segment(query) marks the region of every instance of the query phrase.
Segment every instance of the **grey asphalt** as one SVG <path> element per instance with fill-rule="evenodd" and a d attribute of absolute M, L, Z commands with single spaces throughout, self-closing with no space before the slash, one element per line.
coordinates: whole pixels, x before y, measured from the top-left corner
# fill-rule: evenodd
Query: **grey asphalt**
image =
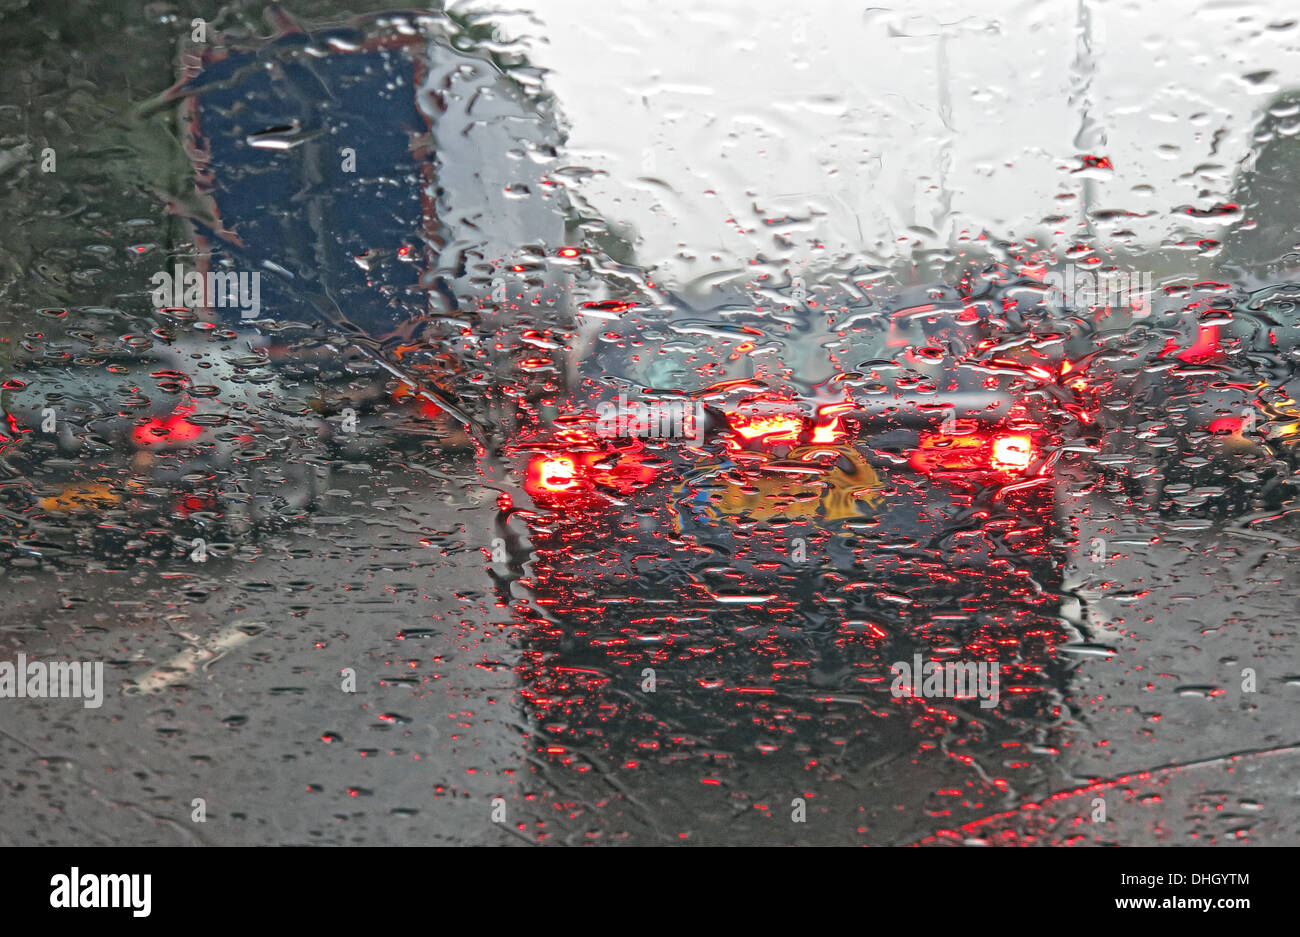
<path fill-rule="evenodd" d="M 1066 583 L 1082 600 L 1063 606 L 1079 635 L 1063 652 L 1078 659 L 1059 718 L 1021 783 L 997 796 L 954 798 L 943 792 L 984 790 L 996 764 L 972 763 L 909 736 L 877 748 L 848 746 L 843 756 L 818 762 L 709 747 L 707 739 L 689 753 L 611 765 L 598 749 L 543 753 L 518 674 L 521 634 L 510 606 L 527 595 L 490 562 L 494 492 L 382 464 L 350 478 L 351 495 L 333 495 L 307 523 L 243 547 L 235 558 L 127 569 L 10 568 L 0 604 L 0 658 L 105 660 L 108 688 L 102 709 L 86 709 L 76 700 L 0 700 L 0 844 L 341 844 L 1082 842 L 1087 843 L 1296 843 L 1299 688 L 1293 546 L 1273 523 L 1236 532 L 1200 522 L 1157 521 L 1128 514 L 1097 494 L 1061 498 L 1079 526 Z M 825 735 L 851 735 L 852 722 L 873 719 L 871 707 L 827 704 Z M 1243 668 L 1256 671 L 1256 692 L 1242 691 Z M 344 691 L 345 668 L 355 672 L 355 692 Z M 195 799 L 203 800 L 205 822 L 195 822 Z"/>

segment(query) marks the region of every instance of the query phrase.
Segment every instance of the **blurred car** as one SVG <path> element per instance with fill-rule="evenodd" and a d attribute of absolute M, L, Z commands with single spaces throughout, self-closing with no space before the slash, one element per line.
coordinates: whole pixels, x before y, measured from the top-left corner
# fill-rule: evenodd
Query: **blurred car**
<path fill-rule="evenodd" d="M 1167 285 L 1157 291 L 1144 315 L 1134 316 L 1131 309 L 1101 309 L 1085 335 L 1091 349 L 1079 357 L 1071 380 L 1092 417 L 1091 441 L 1097 475 L 1138 506 L 1163 513 L 1234 517 L 1275 510 L 1294 495 L 1296 411 L 1293 380 L 1284 354 L 1300 346 L 1294 313 L 1296 290 L 1282 285 L 1248 293 L 1222 283 L 1207 282 Z"/>
<path fill-rule="evenodd" d="M 1002 721 L 1008 734 L 1029 709 L 1052 706 L 1063 665 L 1056 660 L 1062 562 L 1055 540 L 1059 515 L 1053 471 L 1075 400 L 1062 342 L 1041 314 L 1041 298 L 1011 303 L 1025 283 L 1012 277 L 968 290 L 934 286 L 856 302 L 827 285 L 808 305 L 833 318 L 825 335 L 785 339 L 788 324 L 801 318 L 798 302 L 764 313 L 737 294 L 709 307 L 669 294 L 595 304 L 598 327 L 558 336 L 549 366 L 570 377 L 562 390 L 504 420 L 505 469 L 487 452 L 479 458 L 488 480 L 514 479 L 521 498 L 507 501 L 502 537 L 522 518 L 527 533 L 518 574 L 535 610 L 523 679 L 543 735 L 538 749 L 566 761 L 591 748 L 589 736 L 625 738 L 609 724 L 616 715 L 689 726 L 716 739 L 724 723 L 743 733 L 746 714 L 822 711 L 827 694 L 887 693 L 889 662 L 914 655 L 1000 662 L 1005 706 L 980 718 Z M 611 679 L 661 665 L 672 667 L 674 692 L 643 713 Z M 736 708 L 707 706 L 716 680 L 737 694 Z M 771 672 L 771 661 L 787 657 L 803 664 L 787 672 Z"/>
<path fill-rule="evenodd" d="M 305 405 L 293 414 L 284 399 L 273 423 L 260 418 L 267 375 L 262 357 L 238 358 L 215 353 L 223 338 L 213 329 L 180 339 L 135 343 L 137 347 L 103 347 L 51 357 L 63 345 L 50 341 L 39 360 L 16 356 L 17 375 L 7 382 L 3 399 L 9 425 L 0 452 L 15 480 L 3 489 L 8 502 L 1 521 L 4 548 L 12 555 L 51 560 L 85 551 L 104 560 L 190 555 L 194 560 L 220 556 L 232 549 L 230 541 L 260 527 L 298 517 L 320 486 L 317 467 L 301 459 L 301 444 L 295 435 L 313 415 Z"/>
<path fill-rule="evenodd" d="M 1271 515 L 1295 496 L 1297 409 L 1294 363 L 1300 352 L 1300 285 L 1296 282 L 1300 220 L 1289 197 L 1300 169 L 1300 93 L 1289 89 L 1270 100 L 1255 126 L 1250 154 L 1238 168 L 1230 197 L 1214 210 L 1231 220 L 1220 242 L 1203 242 L 1215 251 L 1214 278 L 1173 277 L 1115 304 L 1099 297 L 1075 297 L 1075 312 L 1086 324 L 1074 379 L 1095 416 L 1093 465 L 1105 484 L 1137 506 L 1170 515 L 1187 514 L 1232 520 Z M 1095 255 L 1086 260 L 1099 283 L 1109 274 L 1132 278 L 1145 263 L 1140 256 L 1127 257 L 1128 270 L 1109 269 Z M 1052 278 L 1044 265 L 1031 274 L 1040 281 Z M 1054 271 L 1058 286 L 1070 275 L 1058 266 Z"/>
<path fill-rule="evenodd" d="M 1042 548 L 1054 517 L 1052 471 L 1063 419 L 1059 401 L 1073 397 L 1061 380 L 1059 354 L 1035 352 L 1032 332 L 1008 342 L 997 294 L 961 294 L 949 287 L 934 287 L 881 308 L 844 306 L 820 365 L 829 375 L 816 381 L 806 362 L 796 370 L 780 359 L 790 356 L 778 325 L 740 304 L 712 309 L 626 307 L 616 322 L 606 320 L 592 346 L 574 355 L 577 380 L 552 419 L 522 416 L 510 429 L 517 475 L 534 503 L 548 511 L 632 508 L 655 519 L 650 528 L 701 542 L 728 540 L 761 524 L 777 531 L 766 549 L 753 556 L 755 570 L 790 570 L 791 541 L 815 542 L 837 553 L 840 566 L 892 561 L 909 550 L 880 553 L 843 547 L 860 539 L 908 540 L 918 556 L 930 550 L 953 567 L 984 565 Z M 1014 522 L 993 536 L 999 516 Z M 619 425 L 619 409 L 634 412 Z"/>

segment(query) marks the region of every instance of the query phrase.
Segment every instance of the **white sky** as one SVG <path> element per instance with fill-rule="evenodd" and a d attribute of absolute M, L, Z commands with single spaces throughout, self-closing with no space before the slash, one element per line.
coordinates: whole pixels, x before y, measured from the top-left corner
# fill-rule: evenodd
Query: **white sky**
<path fill-rule="evenodd" d="M 1115 172 L 1092 184 L 1093 207 L 1154 214 L 1110 228 L 1131 230 L 1139 247 L 1219 236 L 1222 230 L 1173 216 L 1173 208 L 1225 202 L 1257 116 L 1274 92 L 1300 83 L 1300 26 L 1276 27 L 1300 17 L 1295 0 L 1253 3 L 1226 1 L 1089 2 L 1094 53 L 1091 77 L 1079 74 L 1078 0 L 930 0 L 889 10 L 835 0 L 780 3 L 769 0 L 524 0 L 531 12 L 502 20 L 509 35 L 529 37 L 530 59 L 543 68 L 569 129 L 568 162 L 608 173 L 583 183 L 581 192 L 607 217 L 629 223 L 638 234 L 637 259 L 675 283 L 742 266 L 758 254 L 817 264 L 879 261 L 915 242 L 931 246 L 951 243 L 962 228 L 1008 237 L 1078 231 L 1084 178 L 1074 173 L 1085 98 L 1097 123 L 1095 151 L 1111 158 Z M 467 6 L 490 11 L 493 0 L 473 0 Z M 1252 82 L 1244 76 L 1271 70 L 1273 77 Z M 772 224 L 787 215 L 801 223 Z M 1069 220 L 1044 225 L 1053 214 Z"/>

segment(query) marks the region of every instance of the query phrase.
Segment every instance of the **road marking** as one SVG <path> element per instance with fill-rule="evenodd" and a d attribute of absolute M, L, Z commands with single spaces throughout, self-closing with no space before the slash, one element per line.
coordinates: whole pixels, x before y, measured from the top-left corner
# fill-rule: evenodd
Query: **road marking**
<path fill-rule="evenodd" d="M 146 694 L 156 693 L 195 674 L 199 669 L 205 669 L 232 650 L 250 641 L 265 630 L 264 622 L 241 620 L 204 639 L 188 635 L 186 636 L 197 643 L 178 654 L 165 664 L 151 671 L 129 688 L 137 693 Z"/>

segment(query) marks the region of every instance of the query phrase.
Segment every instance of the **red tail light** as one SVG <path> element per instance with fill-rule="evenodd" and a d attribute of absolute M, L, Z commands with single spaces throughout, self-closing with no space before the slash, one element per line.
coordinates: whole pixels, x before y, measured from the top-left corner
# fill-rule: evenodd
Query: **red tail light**
<path fill-rule="evenodd" d="M 187 442 L 199 436 L 204 431 L 201 427 L 189 421 L 185 418 L 193 413 L 193 406 L 181 406 L 176 409 L 171 416 L 164 418 L 155 418 L 135 427 L 132 436 L 134 442 L 138 447 L 145 448 L 164 446 Z"/>
<path fill-rule="evenodd" d="M 952 431 L 925 432 L 921 434 L 918 445 L 909 460 L 914 469 L 925 474 L 945 473 L 971 475 L 992 472 L 1002 474 L 1018 474 L 1029 468 L 1037 460 L 1037 447 L 1029 434 L 1020 432 L 983 430 L 962 419 Z"/>
<path fill-rule="evenodd" d="M 1246 424 L 1246 419 L 1235 417 L 1221 417 L 1210 422 L 1208 426 L 1208 431 L 1213 434 L 1218 435 L 1229 435 L 1241 433 L 1244 431 Z"/>
<path fill-rule="evenodd" d="M 573 458 L 562 455 L 540 454 L 532 457 L 529 463 L 525 481 L 525 489 L 530 495 L 539 496 L 554 495 L 573 491 L 578 488 L 579 482 L 577 466 Z"/>
<path fill-rule="evenodd" d="M 797 443 L 803 427 L 803 420 L 799 415 L 775 414 L 758 415 L 739 411 L 727 415 L 730 428 L 745 441 L 759 441 L 772 444 L 789 443 Z"/>
<path fill-rule="evenodd" d="M 531 456 L 525 474 L 524 488 L 536 501 L 553 505 L 560 501 L 579 506 L 603 491 L 627 495 L 653 482 L 658 474 L 656 467 L 648 462 L 644 452 L 638 445 L 624 449 L 606 450 L 590 448 L 571 455 L 553 452 L 538 453 Z"/>
<path fill-rule="evenodd" d="M 1020 472 L 1028 468 L 1034 460 L 1034 445 L 1030 436 L 1022 434 L 1000 434 L 993 437 L 990 458 L 991 466 L 998 471 Z"/>
<path fill-rule="evenodd" d="M 395 402 L 399 402 L 413 398 L 421 416 L 427 419 L 437 419 L 443 415 L 443 411 L 425 396 L 418 396 L 419 388 L 413 384 L 403 381 L 396 386 L 391 394 L 391 399 Z M 397 350 L 402 351 L 403 346 Z"/>
<path fill-rule="evenodd" d="M 1219 329 L 1217 324 L 1202 324 L 1198 326 L 1197 338 L 1194 344 L 1176 356 L 1181 360 L 1191 363 L 1201 362 L 1213 357 L 1221 352 Z"/>
<path fill-rule="evenodd" d="M 755 443 L 764 447 L 791 446 L 806 443 L 821 445 L 840 445 L 847 441 L 848 435 L 840 415 L 852 409 L 852 403 L 822 404 L 810 422 L 799 404 L 783 398 L 761 398 L 747 401 L 727 413 L 727 425 L 737 439 L 727 444 L 733 449 L 745 443 Z"/>
<path fill-rule="evenodd" d="M 973 433 L 951 435 L 940 432 L 921 433 L 918 447 L 909 459 L 914 468 L 926 474 L 937 472 L 976 472 L 986 469 L 989 463 L 987 440 Z"/>
<path fill-rule="evenodd" d="M 821 445 L 841 445 L 848 441 L 848 433 L 839 414 L 852 410 L 853 405 L 847 402 L 839 404 L 829 404 L 820 406 L 811 433 L 811 443 Z"/>
<path fill-rule="evenodd" d="M 1168 339 L 1165 346 L 1155 357 L 1163 358 L 1175 352 L 1178 359 L 1188 363 L 1201 363 L 1214 357 L 1222 351 L 1218 323 L 1199 323 L 1197 337 L 1194 343 L 1185 349 L 1181 349 L 1177 341 L 1172 338 Z"/>

